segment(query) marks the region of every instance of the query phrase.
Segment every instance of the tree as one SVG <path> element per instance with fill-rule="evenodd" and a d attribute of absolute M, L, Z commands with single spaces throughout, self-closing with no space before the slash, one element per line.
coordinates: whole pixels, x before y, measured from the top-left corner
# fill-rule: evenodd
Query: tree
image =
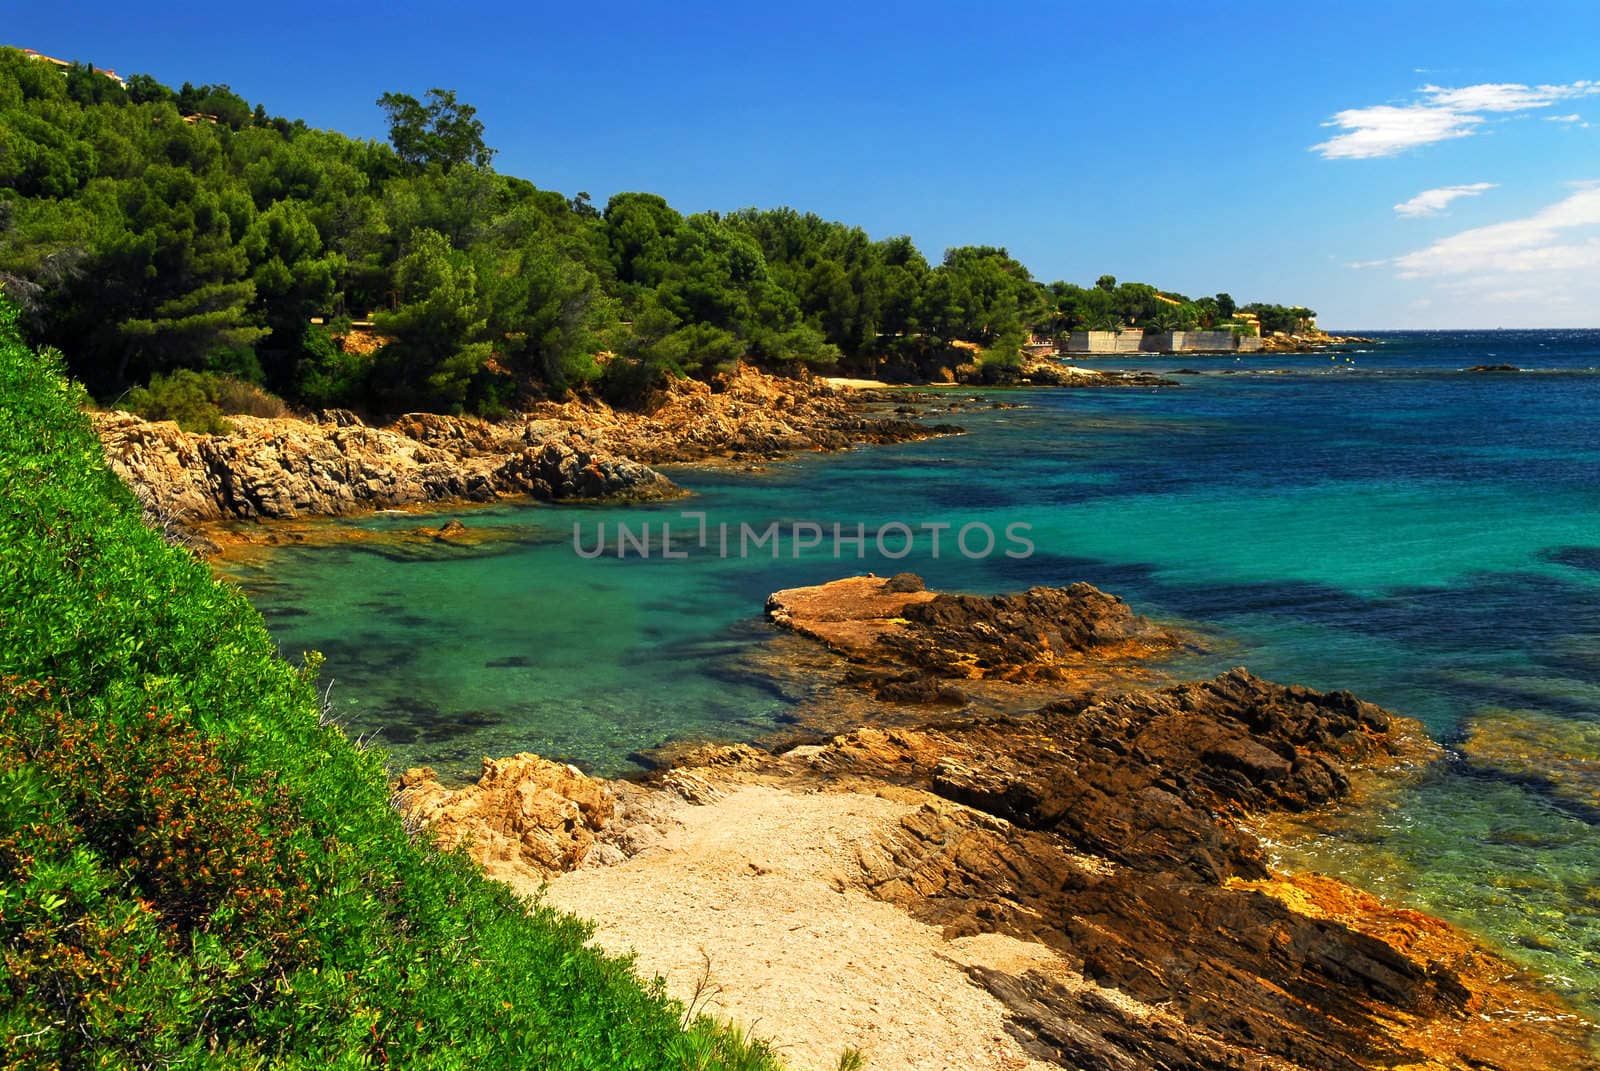
<path fill-rule="evenodd" d="M 617 323 L 615 302 L 608 298 L 597 275 L 579 261 L 567 256 L 544 235 L 534 234 L 506 264 L 499 278 L 489 323 L 491 336 L 502 340 L 507 362 L 517 371 L 561 391 L 593 381 L 601 373 L 594 356 L 601 348 L 600 334 Z"/>
<path fill-rule="evenodd" d="M 1041 317 L 1047 309 L 1045 291 L 1034 282 L 1026 269 L 1002 248 L 972 246 L 948 249 L 943 264 L 931 273 L 920 314 L 923 324 L 939 337 L 987 344 Z"/>
<path fill-rule="evenodd" d="M 1215 301 L 1219 315 L 1224 319 L 1232 317 L 1237 310 L 1237 306 L 1233 297 L 1225 292 L 1220 292 L 1215 295 Z"/>
<path fill-rule="evenodd" d="M 390 143 L 399 157 L 414 168 L 425 168 L 436 165 L 446 171 L 464 163 L 488 169 L 496 151 L 487 147 L 483 138 L 484 124 L 476 118 L 476 108 L 458 102 L 454 91 L 434 88 L 427 91 L 426 104 L 407 94 L 385 93 L 377 102 L 388 115 Z"/>
<path fill-rule="evenodd" d="M 1095 287 L 1103 291 L 1110 292 L 1117 289 L 1117 280 L 1115 276 L 1108 274 L 1099 277 L 1096 282 Z"/>
<path fill-rule="evenodd" d="M 491 346 L 482 339 L 486 325 L 477 272 L 467 255 L 451 248 L 449 242 L 435 231 L 423 230 L 416 234 L 413 249 L 395 265 L 395 281 L 401 304 L 397 310 L 376 316 L 377 329 L 394 340 L 380 353 L 380 388 L 391 405 L 421 405 L 459 412 L 467 404 L 471 382 L 491 357 Z"/>
<path fill-rule="evenodd" d="M 246 349 L 268 334 L 267 329 L 252 323 L 249 308 L 254 296 L 254 285 L 251 281 L 207 283 L 157 306 L 149 318 L 131 318 L 119 324 L 119 330 L 128 341 L 160 352 L 164 364 L 175 368 L 221 366 L 227 363 L 228 351 Z"/>

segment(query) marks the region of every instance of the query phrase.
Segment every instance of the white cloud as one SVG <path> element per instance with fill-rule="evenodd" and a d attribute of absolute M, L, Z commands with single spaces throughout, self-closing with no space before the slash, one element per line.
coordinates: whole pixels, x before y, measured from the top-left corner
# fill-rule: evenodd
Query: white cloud
<path fill-rule="evenodd" d="M 1533 272 L 1600 273 L 1600 187 L 1592 186 L 1580 189 L 1529 217 L 1471 229 L 1439 240 L 1422 249 L 1397 257 L 1392 262 L 1402 278 L 1481 275 L 1497 277 Z"/>
<path fill-rule="evenodd" d="M 1489 83 L 1453 89 L 1426 84 L 1420 91 L 1433 106 L 1455 111 L 1470 112 L 1513 112 L 1548 106 L 1558 101 L 1600 93 L 1600 84 L 1590 81 L 1579 81 L 1566 85 L 1548 85 L 1530 86 L 1513 83 Z"/>
<path fill-rule="evenodd" d="M 1545 117 L 1546 121 L 1564 123 L 1577 123 L 1582 121 L 1581 115 L 1575 113 L 1570 114 L 1549 116 Z"/>
<path fill-rule="evenodd" d="M 1480 182 L 1476 183 L 1441 187 L 1425 191 L 1406 201 L 1394 206 L 1395 213 L 1405 217 L 1417 217 L 1438 215 L 1452 202 L 1463 197 L 1475 196 L 1496 187 L 1495 183 Z"/>
<path fill-rule="evenodd" d="M 1463 230 L 1394 258 L 1350 264 L 1350 268 L 1388 268 L 1397 280 L 1384 286 L 1409 288 L 1416 296 L 1408 311 L 1437 326 L 1460 326 L 1464 324 L 1539 326 L 1593 326 L 1600 309 L 1593 300 L 1600 289 L 1600 182 L 1569 182 L 1560 199 L 1525 217 Z M 1433 307 L 1425 310 L 1421 302 L 1432 300 Z"/>
<path fill-rule="evenodd" d="M 1507 115 L 1550 106 L 1556 102 L 1600 94 L 1600 82 L 1583 80 L 1563 85 L 1526 85 L 1518 83 L 1490 83 L 1454 88 L 1426 85 L 1419 90 L 1420 99 L 1404 104 L 1389 104 L 1342 110 L 1322 125 L 1345 131 L 1311 147 L 1326 159 L 1391 157 L 1411 148 L 1475 134 L 1488 115 Z"/>
<path fill-rule="evenodd" d="M 1370 158 L 1392 156 L 1412 147 L 1471 135 L 1473 126 L 1483 121 L 1480 116 L 1465 115 L 1423 105 L 1395 106 L 1384 105 L 1338 112 L 1325 126 L 1336 126 L 1350 131 L 1311 147 L 1325 158 Z"/>

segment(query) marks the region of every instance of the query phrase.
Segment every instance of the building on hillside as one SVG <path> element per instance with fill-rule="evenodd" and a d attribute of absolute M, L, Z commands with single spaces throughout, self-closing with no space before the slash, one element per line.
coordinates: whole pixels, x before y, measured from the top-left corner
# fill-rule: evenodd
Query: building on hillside
<path fill-rule="evenodd" d="M 76 64 L 46 55 L 30 48 L 19 49 L 25 55 L 32 59 L 50 64 L 61 69 L 63 73 Z M 113 80 L 120 86 L 126 88 L 126 83 L 114 70 L 92 67 L 88 68 L 95 73 Z"/>
<path fill-rule="evenodd" d="M 1022 353 L 1030 357 L 1052 357 L 1060 352 L 1057 343 L 1053 338 L 1030 333 L 1026 341 L 1021 347 Z"/>

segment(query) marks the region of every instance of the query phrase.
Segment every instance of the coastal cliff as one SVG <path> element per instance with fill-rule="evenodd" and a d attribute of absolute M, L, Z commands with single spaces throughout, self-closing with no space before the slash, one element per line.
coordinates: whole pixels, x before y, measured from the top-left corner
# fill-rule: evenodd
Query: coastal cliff
<path fill-rule="evenodd" d="M 932 692 L 919 724 L 887 729 L 866 724 L 799 747 L 705 746 L 680 755 L 643 784 L 591 781 L 531 756 L 487 765 L 479 784 L 444 790 L 426 769 L 400 779 L 400 805 L 451 843 L 468 839 L 493 874 L 528 892 L 548 881 L 550 902 L 594 919 L 604 948 L 636 952 L 678 992 L 714 987 L 721 1010 L 767 1029 L 801 1067 L 824 1066 L 839 1041 L 867 1048 L 875 1065 L 1096 1068 L 1573 1068 L 1593 1066 L 1593 1029 L 1524 974 L 1442 922 L 1378 900 L 1328 877 L 1276 874 L 1253 821 L 1339 805 L 1367 781 L 1406 776 L 1441 756 L 1419 726 L 1351 695 L 1269 683 L 1241 669 L 1202 682 L 1082 691 L 1069 667 L 1104 657 L 1136 660 L 1171 648 L 1177 637 L 1086 584 L 989 599 L 925 592 L 915 577 L 858 577 L 770 596 L 773 621 L 829 651 L 844 674 L 1060 688 L 1066 696 L 1015 714 L 992 714 Z M 505 770 L 515 767 L 524 785 L 508 791 Z"/>
<path fill-rule="evenodd" d="M 143 494 L 155 511 L 193 523 L 226 519 L 285 519 L 311 515 L 341 515 L 450 499 L 485 501 L 513 494 L 543 499 L 596 498 L 659 499 L 682 494 L 672 482 L 651 468 L 606 450 L 590 438 L 571 430 L 500 426 L 462 418 L 416 413 L 386 428 L 370 428 L 348 414 L 333 414 L 321 421 L 234 417 L 235 431 L 225 435 L 190 434 L 170 422 L 147 422 L 124 412 L 94 414 L 94 422 L 114 471 Z"/>
<path fill-rule="evenodd" d="M 515 419 L 498 422 L 428 413 L 410 413 L 383 427 L 371 427 L 347 410 L 329 410 L 311 419 L 236 416 L 228 434 L 189 434 L 170 422 L 151 422 L 123 412 L 96 412 L 91 416 L 113 470 L 136 490 L 154 514 L 187 524 L 228 519 L 282 519 L 322 515 L 335 516 L 449 500 L 488 501 L 498 498 L 655 500 L 684 494 L 654 464 L 712 459 L 770 459 L 805 450 L 841 450 L 862 442 L 896 442 L 961 431 L 956 427 L 863 413 L 851 394 L 812 378 L 779 379 L 742 366 L 711 381 L 676 380 L 637 410 L 620 410 L 595 400 L 542 403 Z"/>

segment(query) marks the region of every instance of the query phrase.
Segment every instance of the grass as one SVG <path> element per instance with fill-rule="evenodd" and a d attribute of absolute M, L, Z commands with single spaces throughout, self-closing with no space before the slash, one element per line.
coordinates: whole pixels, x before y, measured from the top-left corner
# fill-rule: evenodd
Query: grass
<path fill-rule="evenodd" d="M 320 721 L 313 669 L 281 660 L 259 617 L 238 593 L 213 581 L 205 567 L 146 528 L 132 494 L 111 474 L 80 406 L 86 399 L 53 359 L 28 350 L 15 331 L 15 311 L 0 301 L 0 957 L 0 1068 L 524 1068 L 775 1068 L 765 1046 L 686 1011 L 623 961 L 588 948 L 585 925 L 484 879 L 467 859 L 408 836 L 391 806 L 383 758 Z"/>

